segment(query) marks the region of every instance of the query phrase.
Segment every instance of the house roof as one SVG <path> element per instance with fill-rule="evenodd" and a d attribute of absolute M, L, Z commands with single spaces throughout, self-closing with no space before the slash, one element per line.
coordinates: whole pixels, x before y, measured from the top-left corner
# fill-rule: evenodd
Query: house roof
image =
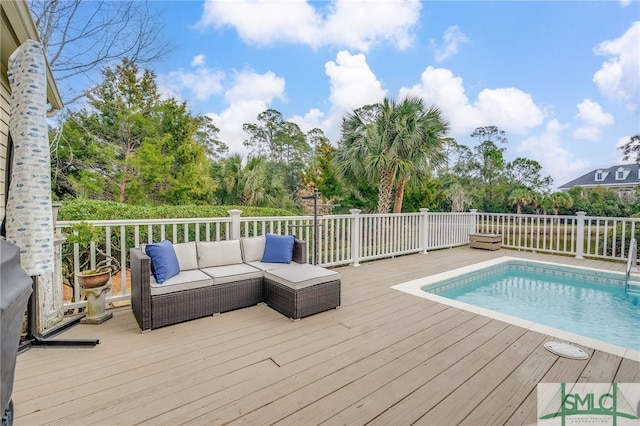
<path fill-rule="evenodd" d="M 23 43 L 28 39 L 32 39 L 40 41 L 39 35 L 26 1 L 20 0 L 18 1 L 4 1 L 0 2 L 2 21 L 1 34 L 0 65 L 2 74 L 6 76 L 7 70 L 8 57 Z M 51 106 L 51 114 L 62 108 L 63 103 L 52 73 L 47 62 L 47 100 Z"/>
<path fill-rule="evenodd" d="M 640 185 L 639 165 L 634 163 L 632 164 L 626 164 L 616 165 L 609 167 L 595 169 L 575 179 L 560 186 L 559 189 L 569 189 L 575 186 L 583 186 L 587 187 L 602 186 Z M 628 171 L 623 179 L 616 179 L 616 172 L 620 170 Z M 602 172 L 603 180 L 596 180 L 596 175 L 598 172 Z"/>

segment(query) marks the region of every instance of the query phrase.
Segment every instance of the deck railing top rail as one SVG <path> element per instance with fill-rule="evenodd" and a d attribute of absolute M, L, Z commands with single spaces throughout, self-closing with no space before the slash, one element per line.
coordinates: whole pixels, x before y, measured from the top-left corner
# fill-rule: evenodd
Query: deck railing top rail
<path fill-rule="evenodd" d="M 81 222 L 84 222 L 94 226 L 102 227 L 109 226 L 113 227 L 122 226 L 150 225 L 175 224 L 182 224 L 203 223 L 207 222 L 212 223 L 218 222 L 221 223 L 230 222 L 231 218 L 229 217 L 216 217 L 214 218 L 182 218 L 160 219 L 131 219 L 109 220 L 58 221 L 56 223 L 56 228 L 65 228 Z M 270 217 L 269 219 L 274 219 Z"/>

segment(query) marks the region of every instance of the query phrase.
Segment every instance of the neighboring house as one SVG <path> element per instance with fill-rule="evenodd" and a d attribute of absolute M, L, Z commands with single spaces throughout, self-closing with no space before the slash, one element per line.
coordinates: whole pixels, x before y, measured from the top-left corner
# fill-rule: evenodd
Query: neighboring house
<path fill-rule="evenodd" d="M 633 194 L 640 183 L 640 167 L 636 164 L 625 164 L 621 165 L 617 165 L 607 168 L 602 168 L 596 169 L 559 187 L 560 191 L 566 191 L 574 187 L 593 188 L 602 187 L 616 191 L 621 198 L 628 196 Z"/>
<path fill-rule="evenodd" d="M 1 0 L 0 5 L 0 14 L 1 18 L 0 35 L 0 222 L 4 219 L 9 177 L 10 148 L 9 119 L 11 91 L 8 79 L 8 58 L 22 43 L 29 39 L 40 41 L 38 33 L 28 6 L 26 0 L 10 1 Z M 50 105 L 51 115 L 62 106 L 62 101 L 51 72 L 47 68 L 47 99 Z"/>

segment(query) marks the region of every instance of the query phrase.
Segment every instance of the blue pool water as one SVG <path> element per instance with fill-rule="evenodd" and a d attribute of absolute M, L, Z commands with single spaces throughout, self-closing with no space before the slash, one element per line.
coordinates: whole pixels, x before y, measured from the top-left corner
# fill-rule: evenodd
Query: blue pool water
<path fill-rule="evenodd" d="M 573 268 L 519 261 L 511 261 L 424 287 L 422 290 L 441 296 L 527 320 L 640 351 L 640 296 L 628 294 L 625 290 L 624 279 L 621 275 Z"/>

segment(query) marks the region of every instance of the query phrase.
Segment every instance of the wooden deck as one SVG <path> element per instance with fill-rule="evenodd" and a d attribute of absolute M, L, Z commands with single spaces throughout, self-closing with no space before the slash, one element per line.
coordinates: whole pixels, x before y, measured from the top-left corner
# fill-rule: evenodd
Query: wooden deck
<path fill-rule="evenodd" d="M 489 252 L 465 247 L 372 262 L 356 267 L 337 268 L 342 275 L 342 308 L 292 322 L 266 306 L 257 306 L 164 328 L 141 334 L 129 308 L 114 310 L 114 318 L 101 325 L 78 325 L 56 338 L 100 338 L 98 347 L 86 349 L 32 349 L 18 356 L 13 397 L 15 405 L 16 425 L 216 424 L 347 425 L 531 424 L 536 422 L 536 385 L 540 382 L 640 382 L 640 363 L 613 354 L 585 348 L 592 355 L 586 362 L 557 357 L 543 348 L 545 335 L 390 289 L 391 285 L 506 255 L 622 271 L 625 265 L 503 250 Z"/>

